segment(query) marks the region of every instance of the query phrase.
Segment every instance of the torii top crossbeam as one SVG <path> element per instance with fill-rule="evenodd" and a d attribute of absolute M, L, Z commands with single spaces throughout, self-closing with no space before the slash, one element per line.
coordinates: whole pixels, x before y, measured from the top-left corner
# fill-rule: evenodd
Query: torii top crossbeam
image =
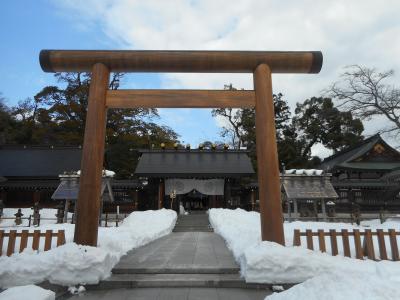
<path fill-rule="evenodd" d="M 42 50 L 40 54 L 40 62 L 42 69 L 46 72 L 91 72 L 93 65 L 99 63 L 106 65 L 111 72 L 187 72 L 200 73 L 204 72 L 215 73 L 252 73 L 259 64 L 267 64 L 273 73 L 318 73 L 322 66 L 322 53 L 318 51 L 290 51 L 286 52 L 280 51 L 142 51 L 122 50 L 118 51 L 94 50 Z"/>
<path fill-rule="evenodd" d="M 261 225 L 261 239 L 284 244 L 283 218 L 280 194 L 279 170 L 275 128 L 271 73 L 318 73 L 322 66 L 322 53 L 317 51 L 301 52 L 237 51 L 120 51 L 86 50 L 43 50 L 40 54 L 40 65 L 45 72 L 92 72 L 89 95 L 81 167 L 80 187 L 77 205 L 77 217 L 75 229 L 74 241 L 79 244 L 96 246 L 99 220 L 100 198 L 106 129 L 107 108 L 162 107 L 255 107 L 256 139 Z M 204 73 L 252 73 L 254 80 L 254 90 L 247 91 L 179 90 L 125 90 L 111 91 L 108 86 L 110 72 L 181 72 Z"/>

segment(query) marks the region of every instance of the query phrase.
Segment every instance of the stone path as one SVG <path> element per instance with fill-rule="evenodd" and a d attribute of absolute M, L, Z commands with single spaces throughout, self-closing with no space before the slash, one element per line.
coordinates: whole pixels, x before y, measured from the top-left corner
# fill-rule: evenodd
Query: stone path
<path fill-rule="evenodd" d="M 204 230 L 198 231 L 188 231 L 195 230 L 192 223 L 188 225 L 186 230 L 179 230 L 139 248 L 133 250 L 123 257 L 113 270 L 112 276 L 97 285 L 86 286 L 88 290 L 84 295 L 80 295 L 79 299 L 212 299 L 263 299 L 272 292 L 269 285 L 247 284 L 240 276 L 240 270 L 224 241 L 219 235 Z M 77 295 L 69 299 L 78 299 Z M 201 224 L 202 228 L 209 225 Z"/>
<path fill-rule="evenodd" d="M 178 232 L 161 238 L 143 247 L 134 250 L 128 253 L 128 255 L 124 256 L 116 266 L 113 273 L 130 273 L 132 270 L 136 272 L 144 269 L 148 272 L 155 273 L 170 273 L 172 272 L 179 273 L 183 272 L 188 273 L 207 273 L 209 272 L 226 273 L 239 272 L 239 267 L 234 260 L 233 256 L 226 246 L 224 240 L 217 234 L 205 232 Z"/>

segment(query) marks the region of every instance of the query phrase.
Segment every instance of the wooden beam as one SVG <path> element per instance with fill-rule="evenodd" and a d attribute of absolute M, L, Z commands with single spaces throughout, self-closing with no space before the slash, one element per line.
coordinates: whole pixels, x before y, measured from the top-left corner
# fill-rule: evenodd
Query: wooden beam
<path fill-rule="evenodd" d="M 98 63 L 93 66 L 91 84 L 90 84 L 88 104 L 83 147 L 82 156 L 79 194 L 77 204 L 77 215 L 75 229 L 74 242 L 82 245 L 97 246 L 97 241 L 99 218 L 103 163 L 106 127 L 106 94 L 109 82 L 109 70 L 105 65 Z"/>
<path fill-rule="evenodd" d="M 108 90 L 106 104 L 108 108 L 195 108 L 251 108 L 255 106 L 255 93 L 251 90 L 238 90 L 234 91 L 222 90 Z"/>
<path fill-rule="evenodd" d="M 42 69 L 46 72 L 90 72 L 93 65 L 97 63 L 101 63 L 105 65 L 113 72 L 192 72 L 199 73 L 203 72 L 220 73 L 252 73 L 259 64 L 268 64 L 272 73 L 318 73 L 322 66 L 322 53 L 318 51 L 154 51 L 112 50 L 108 51 L 102 50 L 42 50 L 40 53 L 40 62 Z"/>
<path fill-rule="evenodd" d="M 259 197 L 262 240 L 275 242 L 284 245 L 285 243 L 283 227 L 283 217 L 281 201 L 281 196 L 280 181 L 276 137 L 273 99 L 272 90 L 271 69 L 265 64 L 261 64 L 256 69 L 254 73 L 254 83 L 256 99 L 256 143 L 258 171 Z"/>

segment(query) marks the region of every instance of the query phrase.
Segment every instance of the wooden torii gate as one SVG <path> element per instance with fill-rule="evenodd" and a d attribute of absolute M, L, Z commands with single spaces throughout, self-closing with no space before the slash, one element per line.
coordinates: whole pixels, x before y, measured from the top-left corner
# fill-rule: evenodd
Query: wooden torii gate
<path fill-rule="evenodd" d="M 280 184 L 272 91 L 271 73 L 318 73 L 322 66 L 322 53 L 318 51 L 314 52 L 223 51 L 150 51 L 42 50 L 40 54 L 40 65 L 45 72 L 92 72 L 90 87 L 81 166 L 81 173 L 74 241 L 83 245 L 97 246 L 101 185 L 106 127 L 106 113 L 108 108 L 224 108 L 228 107 L 241 108 L 256 107 L 256 139 L 262 240 L 277 242 L 284 245 L 283 219 L 280 195 Z M 168 72 L 215 73 L 252 73 L 254 80 L 254 90 L 238 90 L 234 91 L 220 90 L 108 90 L 110 72 Z"/>

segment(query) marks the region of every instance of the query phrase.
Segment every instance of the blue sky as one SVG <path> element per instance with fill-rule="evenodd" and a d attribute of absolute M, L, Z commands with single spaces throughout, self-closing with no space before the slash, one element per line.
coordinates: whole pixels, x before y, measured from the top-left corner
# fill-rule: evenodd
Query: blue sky
<path fill-rule="evenodd" d="M 18 101 L 28 97 L 32 97 L 46 85 L 56 84 L 53 74 L 42 72 L 39 63 L 39 52 L 43 49 L 118 49 L 123 47 L 111 39 L 98 26 L 82 26 L 76 23 L 74 18 L 66 11 L 61 10 L 53 1 L 43 0 L 28 1 L 22 0 L 14 0 L 3 3 L 2 8 L 2 18 L 0 18 L 0 35 L 3 41 L 0 46 L 0 68 L 1 74 L 0 91 L 6 99 L 6 104 L 10 106 L 16 105 Z M 196 145 L 205 140 L 221 140 L 218 134 L 220 130 L 212 116 L 209 110 L 165 109 L 160 112 L 161 118 L 153 120 L 158 123 L 170 126 L 180 135 L 180 139 L 186 143 Z M 131 74 L 122 81 L 122 88 L 161 88 L 161 80 L 159 74 Z"/>
<path fill-rule="evenodd" d="M 400 50 L 400 23 L 398 19 L 400 4 L 399 0 L 386 0 L 384 4 L 375 0 L 343 0 L 327 1 L 301 0 L 235 0 L 234 6 L 230 0 L 145 0 L 15 0 L 2 2 L 0 25 L 0 69 L 1 73 L 0 90 L 12 106 L 19 100 L 34 96 L 42 87 L 54 83 L 53 75 L 42 72 L 37 58 L 41 49 L 109 49 L 222 50 L 321 50 L 325 58 L 321 72 L 317 75 L 299 74 L 273 74 L 274 93 L 282 92 L 293 111 L 295 104 L 313 96 L 320 96 L 325 88 L 338 79 L 345 66 L 356 64 L 376 68 L 381 71 L 392 69 L 397 72 L 393 83 L 399 82 L 400 60 L 396 59 Z M 248 74 L 137 74 L 126 77 L 121 88 L 171 88 L 220 89 L 229 82 L 238 88 L 252 89 L 252 77 Z M 182 110 L 160 110 L 159 123 L 168 125 L 181 135 L 182 140 L 195 146 L 203 140 L 219 140 L 219 126 L 227 124 L 222 120 L 212 118 L 209 110 L 186 109 Z M 381 120 L 371 120 L 364 123 L 367 135 L 386 125 Z M 320 145 L 312 149 L 314 155 L 326 156 L 330 153 Z M 395 145 L 399 141 L 391 140 Z"/>

